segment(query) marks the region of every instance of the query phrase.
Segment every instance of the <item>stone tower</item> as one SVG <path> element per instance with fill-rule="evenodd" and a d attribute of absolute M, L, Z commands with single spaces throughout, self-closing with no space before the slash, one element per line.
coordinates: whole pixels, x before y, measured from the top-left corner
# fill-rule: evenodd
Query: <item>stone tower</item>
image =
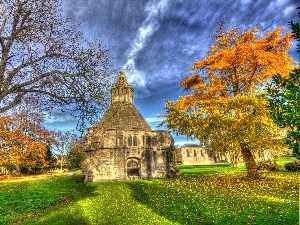
<path fill-rule="evenodd" d="M 88 182 L 117 179 L 150 178 L 173 176 L 177 171 L 176 166 L 174 142 L 170 132 L 161 130 L 153 131 L 139 112 L 134 105 L 134 90 L 128 83 L 124 73 L 120 72 L 115 83 L 111 89 L 111 102 L 110 106 L 97 126 L 89 129 L 86 138 L 86 147 L 84 153 L 84 158 L 82 171 L 83 173 L 83 181 Z"/>

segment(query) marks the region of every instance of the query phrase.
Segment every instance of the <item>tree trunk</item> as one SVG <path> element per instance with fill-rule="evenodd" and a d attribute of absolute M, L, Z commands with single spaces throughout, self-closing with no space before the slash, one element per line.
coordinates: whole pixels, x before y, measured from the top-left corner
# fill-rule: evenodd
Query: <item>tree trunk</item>
<path fill-rule="evenodd" d="M 243 158 L 247 171 L 247 176 L 249 177 L 253 177 L 258 176 L 258 172 L 257 165 L 251 152 L 249 149 L 249 148 L 247 143 L 240 143 L 241 149 L 241 151 Z"/>
<path fill-rule="evenodd" d="M 15 175 L 20 176 L 21 174 L 21 170 L 22 166 L 20 164 L 16 164 L 15 169 Z"/>
<path fill-rule="evenodd" d="M 234 152 L 230 154 L 230 162 L 232 163 L 233 167 L 237 167 L 238 165 L 238 163 L 239 153 Z"/>

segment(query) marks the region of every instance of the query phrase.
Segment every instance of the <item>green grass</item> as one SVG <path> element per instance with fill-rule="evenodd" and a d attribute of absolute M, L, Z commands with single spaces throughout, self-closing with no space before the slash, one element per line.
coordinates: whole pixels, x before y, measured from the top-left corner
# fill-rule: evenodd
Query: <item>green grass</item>
<path fill-rule="evenodd" d="M 279 157 L 275 158 L 275 162 L 280 165 L 283 166 L 287 163 L 288 163 L 294 160 L 296 157 L 291 156 L 287 156 L 285 157 Z"/>
<path fill-rule="evenodd" d="M 0 224 L 123 224 L 227 224 L 279 224 L 294 225 L 298 223 L 298 195 L 300 184 L 300 172 L 261 172 L 260 179 L 246 179 L 244 167 L 234 168 L 228 165 L 200 166 L 179 166 L 183 176 L 175 179 L 162 179 L 104 182 L 83 184 L 78 182 L 80 174 L 69 177 L 65 175 L 57 175 L 50 178 L 31 180 L 0 181 Z"/>

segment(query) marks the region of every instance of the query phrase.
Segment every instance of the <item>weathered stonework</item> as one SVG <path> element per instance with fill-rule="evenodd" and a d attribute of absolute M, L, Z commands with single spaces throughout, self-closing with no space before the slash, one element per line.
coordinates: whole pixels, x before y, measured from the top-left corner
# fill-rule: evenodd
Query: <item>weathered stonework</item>
<path fill-rule="evenodd" d="M 186 145 L 181 147 L 181 151 L 182 163 L 184 165 L 204 165 L 215 164 L 215 160 L 212 154 L 206 149 L 198 145 Z"/>
<path fill-rule="evenodd" d="M 180 152 L 177 157 L 183 165 L 208 165 L 218 163 L 232 163 L 233 165 L 237 165 L 238 163 L 242 163 L 244 162 L 240 152 L 216 152 L 203 147 L 199 145 L 187 145 L 189 144 L 185 145 L 180 148 Z M 257 151 L 253 151 L 252 153 L 256 161 L 267 160 L 273 159 L 273 155 L 267 150 L 261 150 Z"/>
<path fill-rule="evenodd" d="M 111 104 L 110 106 L 97 126 L 89 129 L 86 138 L 86 148 L 84 151 L 84 157 L 82 171 L 84 182 L 91 182 L 107 180 L 120 179 L 153 178 L 171 177 L 176 175 L 177 170 L 176 166 L 174 142 L 170 132 L 161 130 L 157 131 L 153 131 L 135 107 L 134 104 L 133 88 L 128 84 L 124 73 L 120 72 L 115 85 L 111 88 Z"/>

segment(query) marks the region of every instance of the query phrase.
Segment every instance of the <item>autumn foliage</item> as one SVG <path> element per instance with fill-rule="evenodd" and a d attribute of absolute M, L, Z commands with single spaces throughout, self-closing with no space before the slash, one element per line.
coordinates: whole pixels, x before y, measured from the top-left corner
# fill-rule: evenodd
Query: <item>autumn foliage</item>
<path fill-rule="evenodd" d="M 186 96 L 180 96 L 177 102 L 167 101 L 166 105 L 167 113 L 166 122 L 168 127 L 177 132 L 198 138 L 208 147 L 216 151 L 238 152 L 242 154 L 249 175 L 257 175 L 257 169 L 252 152 L 263 149 L 275 150 L 279 143 L 278 127 L 271 121 L 267 100 L 263 97 L 265 83 L 275 74 L 279 73 L 287 77 L 294 60 L 286 53 L 291 45 L 291 33 L 281 36 L 282 28 L 278 28 L 265 34 L 262 38 L 257 37 L 258 31 L 256 27 L 242 33 L 237 27 L 227 31 L 221 27 L 215 36 L 215 44 L 211 46 L 207 57 L 194 63 L 191 69 L 195 74 L 188 76 L 179 83 L 188 93 Z"/>
<path fill-rule="evenodd" d="M 40 125 L 43 120 L 39 114 L 29 116 L 25 114 L 18 114 L 13 116 L 4 116 L 0 117 L 0 167 L 5 168 L 9 172 L 13 172 L 19 174 L 22 172 L 31 172 L 35 173 L 39 169 L 48 165 L 47 154 L 50 144 L 53 144 L 57 142 L 52 138 L 52 133 Z"/>

